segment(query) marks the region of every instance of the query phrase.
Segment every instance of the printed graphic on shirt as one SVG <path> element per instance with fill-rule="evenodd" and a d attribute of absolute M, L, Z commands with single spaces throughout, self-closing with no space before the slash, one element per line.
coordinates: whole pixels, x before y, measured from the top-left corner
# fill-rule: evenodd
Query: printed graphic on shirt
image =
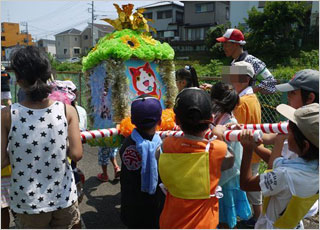
<path fill-rule="evenodd" d="M 8 147 L 10 160 L 12 168 L 12 174 L 10 194 L 10 208 L 17 213 L 34 214 L 53 211 L 67 207 L 77 201 L 77 190 L 74 181 L 74 176 L 70 165 L 66 159 L 67 120 L 64 114 L 64 105 L 57 102 L 45 109 L 34 110 L 24 107 L 19 104 L 12 104 L 11 111 L 12 127 L 8 139 Z"/>
<path fill-rule="evenodd" d="M 135 146 L 136 145 L 131 145 L 126 148 L 122 156 L 123 163 L 124 163 L 128 170 L 137 170 L 141 167 L 142 161 L 141 156 L 137 150 Z"/>
<path fill-rule="evenodd" d="M 264 182 L 265 186 L 269 191 L 273 191 L 275 186 L 279 185 L 278 184 L 278 180 L 277 176 L 274 172 L 271 172 L 264 174 Z"/>

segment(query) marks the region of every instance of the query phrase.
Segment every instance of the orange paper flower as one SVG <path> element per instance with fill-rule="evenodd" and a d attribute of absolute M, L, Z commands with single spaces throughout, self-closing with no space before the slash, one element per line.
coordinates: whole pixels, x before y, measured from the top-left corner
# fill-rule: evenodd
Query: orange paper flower
<path fill-rule="evenodd" d="M 127 117 L 125 118 L 120 122 L 120 126 L 119 131 L 120 129 L 120 134 L 126 137 L 128 137 L 136 126 L 131 123 L 131 117 Z"/>
<path fill-rule="evenodd" d="M 175 120 L 175 115 L 173 109 L 166 109 L 162 111 L 161 121 L 161 125 L 157 127 L 157 130 L 164 131 L 168 130 L 172 130 L 175 126 L 176 125 Z"/>

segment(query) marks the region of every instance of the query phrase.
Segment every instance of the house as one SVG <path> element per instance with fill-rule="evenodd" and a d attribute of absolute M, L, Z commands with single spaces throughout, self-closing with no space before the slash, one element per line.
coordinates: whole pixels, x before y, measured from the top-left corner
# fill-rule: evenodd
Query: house
<path fill-rule="evenodd" d="M 310 26 L 318 26 L 319 28 L 319 1 L 312 1 L 311 15 L 310 18 Z"/>
<path fill-rule="evenodd" d="M 152 36 L 159 40 L 170 40 L 175 38 L 178 39 L 180 38 L 182 32 L 183 18 L 183 5 L 181 2 L 163 1 L 154 3 L 144 6 L 137 8 L 144 8 L 145 12 L 143 13 L 145 18 L 148 18 L 154 20 L 154 22 L 148 22 L 149 25 L 156 29 L 157 33 L 155 35 L 152 31 Z"/>
<path fill-rule="evenodd" d="M 10 56 L 6 56 L 6 54 L 5 50 L 17 46 L 21 46 L 34 45 L 34 43 L 31 34 L 20 32 L 20 30 L 19 23 L 2 22 L 1 25 L 1 54 L 2 60 L 8 60 Z M 9 53 L 11 52 L 6 52 Z"/>
<path fill-rule="evenodd" d="M 252 9 L 252 7 L 255 7 L 258 11 L 262 12 L 264 8 L 265 4 L 265 1 L 230 1 L 230 20 L 231 26 L 232 28 L 236 27 L 240 24 L 244 26 L 246 26 L 246 24 L 244 18 L 248 18 L 248 11 Z"/>
<path fill-rule="evenodd" d="M 54 56 L 56 56 L 56 47 L 55 42 L 56 44 L 55 40 L 41 39 L 37 41 L 36 44 L 38 47 L 47 53 L 49 53 Z"/>
<path fill-rule="evenodd" d="M 92 23 L 88 23 L 88 26 L 82 31 L 80 35 L 81 37 L 81 50 L 83 55 L 87 54 L 93 46 L 97 43 L 99 39 L 105 36 L 105 35 L 114 31 L 114 29 L 113 27 L 109 25 L 99 24 L 94 23 L 93 26 L 93 44 L 92 41 Z"/>
<path fill-rule="evenodd" d="M 212 27 L 219 24 L 224 24 L 228 22 L 229 20 L 230 1 L 183 1 L 184 5 L 184 17 L 183 32 L 180 37 L 180 41 L 173 40 L 169 43 L 176 51 L 188 52 L 193 51 L 206 51 L 207 48 L 204 42 L 206 35 L 207 31 Z"/>
<path fill-rule="evenodd" d="M 59 59 L 68 59 L 72 57 L 79 57 L 81 53 L 81 31 L 73 28 L 60 33 L 59 33 L 55 35 L 56 45 L 56 58 Z"/>

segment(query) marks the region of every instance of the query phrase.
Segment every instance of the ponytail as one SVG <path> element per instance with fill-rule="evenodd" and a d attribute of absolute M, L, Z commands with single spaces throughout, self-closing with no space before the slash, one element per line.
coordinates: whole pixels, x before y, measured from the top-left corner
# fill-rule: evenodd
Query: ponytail
<path fill-rule="evenodd" d="M 28 87 L 28 88 L 26 91 L 26 95 L 33 101 L 41 101 L 49 96 L 49 95 L 52 91 L 52 87 L 50 86 L 45 82 L 43 82 L 39 77 L 32 86 Z"/>
<path fill-rule="evenodd" d="M 185 68 L 180 69 L 176 71 L 176 80 L 186 80 L 187 84 L 186 87 L 198 87 L 199 89 L 199 85 L 198 78 L 196 72 L 196 71 L 192 66 L 186 65 Z"/>

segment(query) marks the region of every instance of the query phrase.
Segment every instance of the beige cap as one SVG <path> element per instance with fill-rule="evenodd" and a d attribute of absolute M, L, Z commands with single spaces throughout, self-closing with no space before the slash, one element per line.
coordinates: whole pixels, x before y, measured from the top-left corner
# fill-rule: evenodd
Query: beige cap
<path fill-rule="evenodd" d="M 244 74 L 249 75 L 252 79 L 254 76 L 254 70 L 252 64 L 249 63 L 244 61 L 241 61 L 233 63 L 233 66 L 246 67 L 245 69 L 244 67 L 242 71 L 242 67 L 239 74 Z"/>
<path fill-rule="evenodd" d="M 276 107 L 277 111 L 284 116 L 297 125 L 300 130 L 309 141 L 317 147 L 319 148 L 319 104 L 317 103 L 313 103 L 308 105 L 307 105 L 297 109 L 292 108 L 292 107 L 285 104 L 281 104 Z"/>

